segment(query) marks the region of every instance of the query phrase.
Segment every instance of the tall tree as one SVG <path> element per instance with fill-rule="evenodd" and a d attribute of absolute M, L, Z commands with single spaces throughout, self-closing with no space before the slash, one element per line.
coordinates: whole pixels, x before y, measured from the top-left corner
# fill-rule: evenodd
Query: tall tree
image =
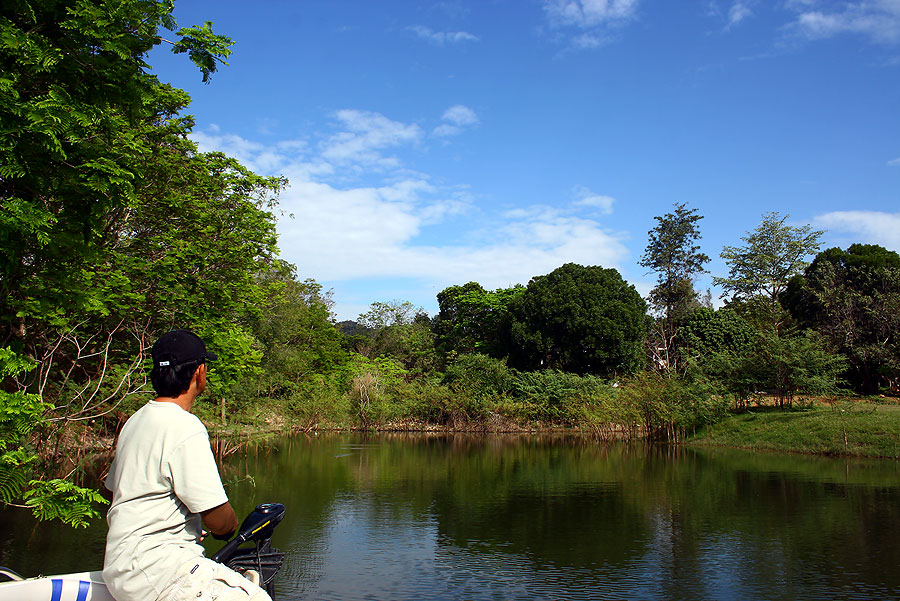
<path fill-rule="evenodd" d="M 806 258 L 818 252 L 823 231 L 812 229 L 810 225 L 792 226 L 786 223 L 789 215 L 782 216 L 775 212 L 765 213 L 759 226 L 741 239 L 746 243 L 742 246 L 725 246 L 721 254 L 729 268 L 729 276 L 713 278 L 715 283 L 723 288 L 725 296 L 729 295 L 732 301 L 748 301 L 759 310 L 762 321 L 778 331 L 784 318 L 779 303 L 779 297 L 786 289 L 791 278 L 801 273 L 808 264 Z"/>
<path fill-rule="evenodd" d="M 649 295 L 650 306 L 657 314 L 649 346 L 656 365 L 667 371 L 677 371 L 678 359 L 676 332 L 690 313 L 699 306 L 698 295 L 693 286 L 696 276 L 706 271 L 703 266 L 710 260 L 695 242 L 701 238 L 698 223 L 704 217 L 696 213 L 698 209 L 687 209 L 685 203 L 674 204 L 674 212 L 654 217 L 658 224 L 648 232 L 649 241 L 639 264 L 657 273 L 658 282 Z"/>
<path fill-rule="evenodd" d="M 642 366 L 642 347 L 647 328 L 646 303 L 632 285 L 627 284 L 615 269 L 606 269 L 599 266 L 585 266 L 569 263 L 558 268 L 549 274 L 532 278 L 524 291 L 513 302 L 510 308 L 512 337 L 515 345 L 510 360 L 514 367 L 532 370 L 546 368 L 613 377 L 633 372 Z"/>
<path fill-rule="evenodd" d="M 900 376 L 900 254 L 876 245 L 853 244 L 846 251 L 839 248 L 830 248 L 820 253 L 807 268 L 803 276 L 792 279 L 782 301 L 800 323 L 820 331 L 833 349 L 847 357 L 849 364 L 848 379 L 857 391 L 864 394 L 877 393 L 881 383 L 895 382 Z"/>
<path fill-rule="evenodd" d="M 526 289 L 521 285 L 489 291 L 476 282 L 470 282 L 464 285 L 451 286 L 438 293 L 439 312 L 435 320 L 434 326 L 439 350 L 445 355 L 452 352 L 460 354 L 473 353 L 483 353 L 499 359 L 508 354 L 508 337 L 506 333 L 510 303 Z"/>
<path fill-rule="evenodd" d="M 76 2 L 53 0 L 8 0 L 0 10 L 0 121 L 4 135 L 0 139 L 0 295 L 0 337 L 26 338 L 28 323 L 20 304 L 29 300 L 28 286 L 37 278 L 45 282 L 42 292 L 45 302 L 72 308 L 86 297 L 80 269 L 95 262 L 94 252 L 107 241 L 110 223 L 138 194 L 151 150 L 146 130 L 171 117 L 173 107 L 186 104 L 186 93 L 177 98 L 148 73 L 147 53 L 161 42 L 160 29 L 175 29 L 172 0 L 87 0 Z M 213 34 L 210 24 L 178 30 L 172 50 L 188 53 L 207 78 L 216 67 L 216 59 L 230 54 L 231 39 Z"/>
<path fill-rule="evenodd" d="M 401 364 L 410 377 L 423 375 L 434 368 L 436 362 L 435 339 L 430 318 L 424 310 L 408 301 L 393 300 L 386 302 L 373 302 L 368 312 L 359 315 L 356 324 L 363 327 L 363 334 L 354 336 L 351 339 L 356 351 L 368 358 L 390 357 Z"/>
<path fill-rule="evenodd" d="M 274 220 L 271 211 L 281 180 L 259 177 L 224 155 L 199 153 L 187 137 L 194 122 L 178 114 L 190 103 L 187 93 L 162 84 L 148 72 L 147 52 L 164 41 L 162 30 L 175 30 L 172 0 L 11 0 L 0 7 L 0 203 L 0 351 L 4 349 L 0 414 L 35 397 L 42 403 L 29 406 L 32 431 L 44 438 L 110 412 L 118 403 L 145 388 L 143 361 L 150 342 L 160 331 L 176 325 L 193 328 L 210 341 L 224 361 L 211 372 L 210 391 L 223 390 L 260 361 L 248 320 L 264 298 L 253 278 L 276 254 Z M 230 50 L 231 40 L 212 33 L 211 24 L 177 30 L 172 50 L 187 53 L 207 79 Z M 46 469 L 27 484 L 31 491 L 5 489 L 1 501 L 25 494 L 40 515 L 52 516 L 56 495 L 91 500 L 62 480 L 48 480 Z M 0 451 L 24 451 L 27 441 L 6 439 L 0 427 Z M 42 459 L 69 461 L 46 453 L 55 446 L 44 444 Z M 29 471 L 35 463 L 23 462 L 17 467 Z"/>

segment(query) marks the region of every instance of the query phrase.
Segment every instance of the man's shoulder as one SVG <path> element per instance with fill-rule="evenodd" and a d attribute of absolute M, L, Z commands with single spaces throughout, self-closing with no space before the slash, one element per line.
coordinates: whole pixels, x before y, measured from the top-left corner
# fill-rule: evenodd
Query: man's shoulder
<path fill-rule="evenodd" d="M 198 417 L 191 413 L 172 403 L 156 401 L 149 401 L 129 418 L 131 427 L 141 429 L 149 427 L 182 432 L 186 434 L 199 433 L 207 434 L 206 428 Z"/>

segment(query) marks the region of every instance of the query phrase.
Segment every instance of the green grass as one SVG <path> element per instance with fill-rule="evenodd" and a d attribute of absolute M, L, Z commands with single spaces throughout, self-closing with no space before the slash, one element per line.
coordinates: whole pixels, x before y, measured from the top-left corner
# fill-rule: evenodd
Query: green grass
<path fill-rule="evenodd" d="M 830 406 L 817 405 L 804 410 L 784 411 L 763 407 L 733 415 L 699 432 L 689 440 L 688 444 L 724 446 L 760 450 L 768 450 L 835 455 L 900 458 L 900 406 L 867 402 L 844 402 Z"/>

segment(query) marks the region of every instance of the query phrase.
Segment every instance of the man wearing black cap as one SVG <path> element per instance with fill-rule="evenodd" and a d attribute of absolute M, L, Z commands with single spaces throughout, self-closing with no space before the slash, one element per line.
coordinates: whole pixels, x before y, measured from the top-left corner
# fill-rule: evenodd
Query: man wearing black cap
<path fill-rule="evenodd" d="M 163 335 L 154 345 L 151 352 L 154 364 L 149 376 L 157 396 L 128 419 L 119 436 L 115 454 L 105 485 L 113 494 L 107 520 L 109 524 L 103 574 L 104 581 L 116 601 L 200 601 L 204 599 L 270 601 L 265 591 L 235 572 L 204 557 L 201 542 L 203 525 L 215 536 L 228 539 L 239 524 L 222 485 L 204 426 L 190 411 L 195 400 L 206 388 L 207 362 L 217 358 L 196 335 L 186 330 L 173 330 Z"/>

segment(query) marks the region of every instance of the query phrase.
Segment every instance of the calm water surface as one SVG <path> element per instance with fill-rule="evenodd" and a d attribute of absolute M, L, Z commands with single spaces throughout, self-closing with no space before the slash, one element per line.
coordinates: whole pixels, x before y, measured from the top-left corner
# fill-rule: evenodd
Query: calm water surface
<path fill-rule="evenodd" d="M 900 462 L 845 460 L 730 451 L 598 444 L 588 439 L 570 438 L 391 435 L 375 437 L 336 435 L 282 439 L 226 460 L 222 474 L 239 515 L 262 501 L 280 501 L 289 511 L 273 542 L 288 554 L 276 588 L 276 600 L 537 599 L 900 599 Z M 0 563 L 30 576 L 100 568 L 106 524 L 79 531 L 34 522 L 25 514 L 11 510 L 0 515 Z"/>

